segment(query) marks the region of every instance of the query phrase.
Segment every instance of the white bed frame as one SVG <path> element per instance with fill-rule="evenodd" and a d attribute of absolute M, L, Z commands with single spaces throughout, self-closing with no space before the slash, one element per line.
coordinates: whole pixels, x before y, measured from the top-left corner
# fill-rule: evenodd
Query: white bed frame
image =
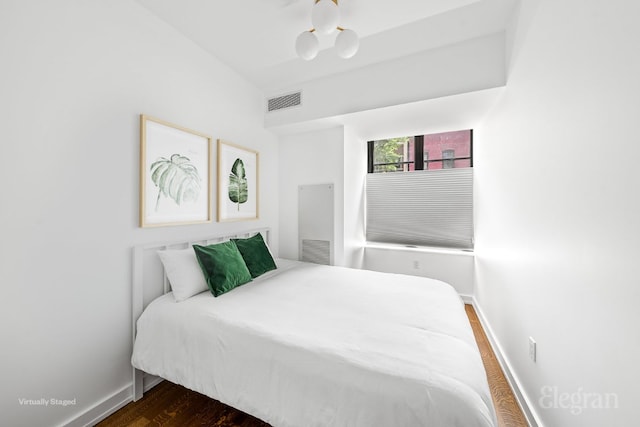
<path fill-rule="evenodd" d="M 251 230 L 212 236 L 197 240 L 177 241 L 137 246 L 133 248 L 132 330 L 132 342 L 135 341 L 137 330 L 136 325 L 138 319 L 148 304 L 156 298 L 171 291 L 170 285 L 161 262 L 157 254 L 157 250 L 174 249 L 182 249 L 190 247 L 194 244 L 206 245 L 225 241 L 234 238 L 246 238 L 261 233 L 266 243 L 270 242 L 270 228 L 260 228 Z M 144 372 L 132 367 L 133 373 L 133 380 L 132 387 L 133 401 L 139 400 L 143 395 L 145 390 L 144 381 Z M 158 379 L 148 384 L 148 389 L 158 383 Z"/>

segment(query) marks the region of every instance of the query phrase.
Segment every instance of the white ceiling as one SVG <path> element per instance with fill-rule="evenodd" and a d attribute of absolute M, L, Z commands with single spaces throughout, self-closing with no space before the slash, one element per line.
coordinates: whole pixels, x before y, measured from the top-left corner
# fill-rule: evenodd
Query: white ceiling
<path fill-rule="evenodd" d="M 332 50 L 334 35 L 319 36 L 322 50 L 316 59 L 307 62 L 296 57 L 294 46 L 297 35 L 311 27 L 310 16 L 314 0 L 136 0 L 141 4 L 213 55 L 231 67 L 265 92 L 332 74 L 342 72 L 425 50 L 503 30 L 516 0 L 340 0 L 341 26 L 355 30 L 360 35 L 360 49 L 356 56 L 347 60 L 339 58 Z"/>

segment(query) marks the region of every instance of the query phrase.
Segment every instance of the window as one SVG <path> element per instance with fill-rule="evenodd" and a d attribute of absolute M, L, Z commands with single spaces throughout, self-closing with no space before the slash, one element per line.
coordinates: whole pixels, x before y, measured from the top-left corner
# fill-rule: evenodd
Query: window
<path fill-rule="evenodd" d="M 394 138 L 368 142 L 367 211 L 367 241 L 460 248 L 473 248 L 472 168 L 473 164 L 472 152 L 473 134 L 471 130 Z"/>
<path fill-rule="evenodd" d="M 450 169 L 454 168 L 454 156 L 455 150 L 449 149 L 450 150 L 446 150 L 442 151 L 442 168 L 445 169 Z"/>
<path fill-rule="evenodd" d="M 466 130 L 426 135 L 393 138 L 373 141 L 369 141 L 369 173 L 393 172 L 404 171 L 441 169 L 472 167 L 472 130 Z"/>
<path fill-rule="evenodd" d="M 370 142 L 370 146 L 373 151 L 371 155 L 373 156 L 373 169 L 369 172 L 391 172 L 412 170 L 413 160 L 413 151 L 410 146 L 410 137 L 403 137 L 401 138 L 394 138 Z"/>

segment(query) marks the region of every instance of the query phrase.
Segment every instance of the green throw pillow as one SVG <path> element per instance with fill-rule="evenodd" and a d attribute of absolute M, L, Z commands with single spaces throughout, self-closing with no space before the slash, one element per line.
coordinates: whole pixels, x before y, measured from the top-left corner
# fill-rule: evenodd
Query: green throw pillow
<path fill-rule="evenodd" d="M 259 233 L 252 237 L 245 239 L 231 239 L 237 246 L 251 274 L 252 278 L 255 278 L 269 271 L 276 269 L 277 267 L 260 233 Z"/>
<path fill-rule="evenodd" d="M 233 241 L 228 241 L 222 243 L 205 246 L 193 245 L 195 253 L 210 290 L 215 297 L 219 296 L 231 290 L 252 280 L 251 275 L 236 245 Z"/>

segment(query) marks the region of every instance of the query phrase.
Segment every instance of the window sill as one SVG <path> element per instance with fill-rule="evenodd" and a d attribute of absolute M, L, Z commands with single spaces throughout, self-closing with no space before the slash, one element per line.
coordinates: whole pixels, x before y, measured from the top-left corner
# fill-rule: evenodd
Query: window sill
<path fill-rule="evenodd" d="M 372 249 L 403 251 L 412 252 L 431 253 L 453 255 L 467 256 L 474 257 L 474 249 L 462 249 L 424 246 L 406 245 L 386 243 L 370 242 L 366 242 L 365 249 L 371 248 Z"/>

